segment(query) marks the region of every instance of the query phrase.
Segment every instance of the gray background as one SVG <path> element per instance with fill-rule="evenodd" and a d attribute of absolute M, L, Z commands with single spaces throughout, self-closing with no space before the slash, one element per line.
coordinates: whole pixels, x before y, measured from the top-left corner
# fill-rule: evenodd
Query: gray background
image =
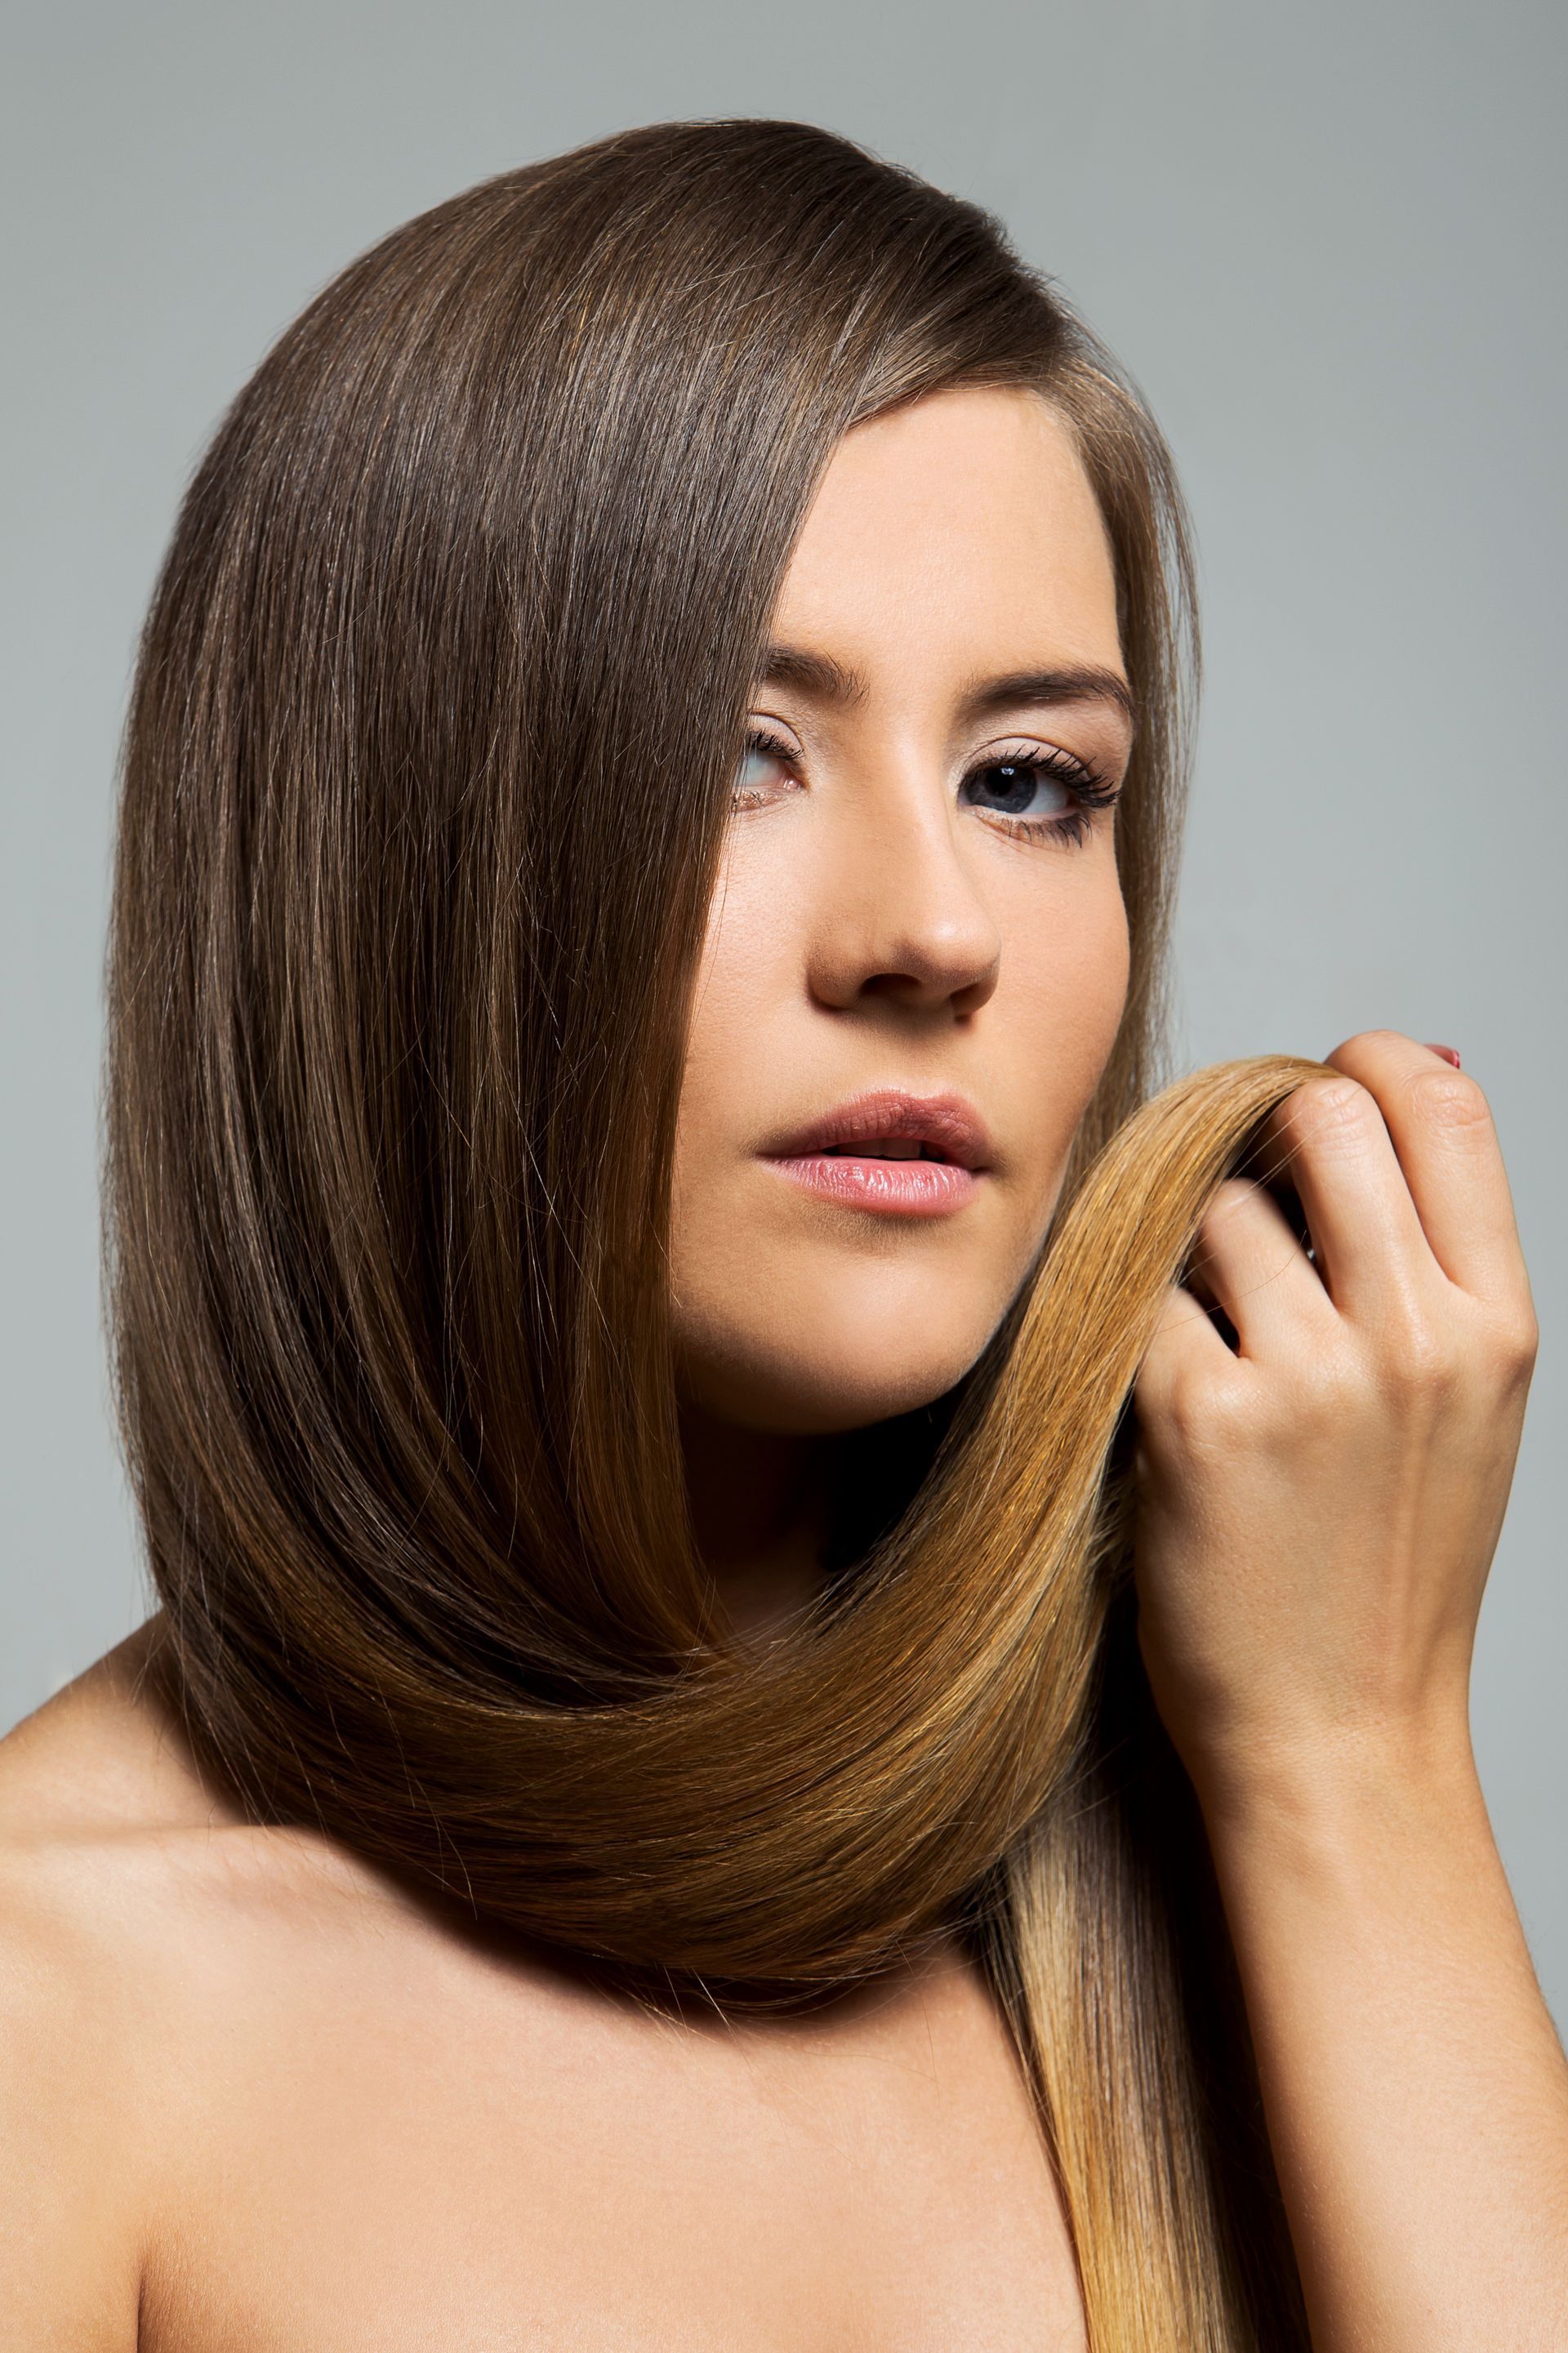
<path fill-rule="evenodd" d="M 107 1409 L 96 1271 L 96 1103 L 112 765 L 135 633 L 184 481 L 222 407 L 304 299 L 384 229 L 488 174 L 629 123 L 681 115 L 777 114 L 820 121 L 996 209 L 1130 366 L 1173 441 L 1199 529 L 1209 670 L 1179 939 L 1187 1062 L 1281 1048 L 1321 1055 L 1355 1030 L 1383 1025 L 1455 1043 L 1489 1093 L 1506 1150 L 1544 1335 L 1517 1479 L 1479 1631 L 1473 1725 L 1493 1820 L 1550 2000 L 1568 2019 L 1568 1716 L 1559 1694 L 1568 1637 L 1562 1505 L 1568 1264 L 1563 1236 L 1564 804 L 1559 691 L 1564 617 L 1563 12 L 1560 6 L 1364 0 L 1289 9 L 1259 0 L 1083 0 L 1078 6 L 798 0 L 786 8 L 318 0 L 85 6 L 58 0 L 11 14 L 0 153 L 5 201 L 3 872 L 5 1394 L 0 1722 L 22 1715 L 138 1622 L 148 1606 Z"/>

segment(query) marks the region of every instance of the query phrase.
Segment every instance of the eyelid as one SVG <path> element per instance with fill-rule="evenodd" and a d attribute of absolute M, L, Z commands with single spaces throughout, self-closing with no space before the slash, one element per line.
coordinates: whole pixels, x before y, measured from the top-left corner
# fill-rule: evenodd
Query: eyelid
<path fill-rule="evenodd" d="M 787 751 L 791 757 L 805 757 L 805 751 L 799 742 L 797 731 L 787 723 L 767 713 L 753 712 L 747 716 L 745 733 L 748 740 L 761 733 L 776 734 L 782 738 L 786 735 L 795 739 L 792 745 L 784 745 L 781 740 L 780 748 Z"/>
<path fill-rule="evenodd" d="M 1121 786 L 1116 779 L 1123 763 L 1114 754 L 1108 758 L 1094 751 L 1078 752 L 1052 737 L 1022 730 L 1005 733 L 975 748 L 959 764 L 959 776 L 963 779 L 986 767 L 1013 761 L 1055 762 L 1082 776 L 1085 790 L 1118 798 Z M 784 734 L 794 736 L 798 732 L 771 714 L 753 711 L 748 715 L 745 733 L 747 748 L 756 744 L 791 765 L 809 756 L 804 747 L 784 741 Z"/>
<path fill-rule="evenodd" d="M 1095 767 L 1095 759 L 1042 734 L 1031 734 L 1021 727 L 1009 734 L 1002 734 L 974 747 L 959 764 L 967 772 L 984 760 L 1004 760 L 1012 753 L 1035 753 L 1042 750 L 1058 754 L 1066 760 L 1077 760 L 1085 767 Z M 805 749 L 796 730 L 784 720 L 774 720 L 771 714 L 755 711 L 746 720 L 746 744 L 761 739 L 770 739 L 770 751 L 776 750 L 790 760 L 805 760 Z"/>
<path fill-rule="evenodd" d="M 1026 724 L 1016 730 L 1007 731 L 977 748 L 971 757 L 971 762 L 1008 756 L 1016 748 L 1049 751 L 1097 771 L 1116 771 L 1125 765 L 1120 740 L 1102 743 L 1083 730 L 1068 730 L 1082 748 L 1076 748 L 1062 736 L 1045 728 L 1032 729 Z"/>
<path fill-rule="evenodd" d="M 1019 731 L 979 746 L 964 764 L 968 767 L 1040 752 L 1047 752 L 1089 765 L 1092 765 L 1084 754 L 1076 753 L 1052 737 Z"/>

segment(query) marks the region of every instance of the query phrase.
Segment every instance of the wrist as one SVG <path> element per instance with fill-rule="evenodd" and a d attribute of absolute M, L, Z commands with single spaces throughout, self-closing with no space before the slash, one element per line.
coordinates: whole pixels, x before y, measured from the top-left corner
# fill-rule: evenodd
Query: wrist
<path fill-rule="evenodd" d="M 1326 1847 L 1419 1832 L 1423 1826 L 1449 1828 L 1486 1816 L 1465 1710 L 1436 1716 L 1365 1727 L 1324 1727 L 1312 1735 L 1253 1741 L 1244 1750 L 1204 1757 L 1189 1768 L 1212 1845 L 1268 1842 Z"/>

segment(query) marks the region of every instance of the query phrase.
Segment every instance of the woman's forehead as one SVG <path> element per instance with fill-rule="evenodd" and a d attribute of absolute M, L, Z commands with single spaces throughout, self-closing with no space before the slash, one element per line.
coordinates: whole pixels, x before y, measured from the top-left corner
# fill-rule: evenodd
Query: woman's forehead
<path fill-rule="evenodd" d="M 763 681 L 850 712 L 896 678 L 921 681 L 945 699 L 983 699 L 990 681 L 1037 672 L 1099 671 L 1094 691 L 1125 690 L 1114 559 L 1100 511 L 1068 428 L 1036 394 L 966 387 L 931 396 L 854 428 L 836 452 L 794 547 L 775 606 Z"/>

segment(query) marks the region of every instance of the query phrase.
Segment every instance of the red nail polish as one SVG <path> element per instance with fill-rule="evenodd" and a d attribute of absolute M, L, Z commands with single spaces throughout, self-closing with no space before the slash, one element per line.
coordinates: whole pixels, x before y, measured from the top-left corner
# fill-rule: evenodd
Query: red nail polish
<path fill-rule="evenodd" d="M 1428 1050 L 1440 1056 L 1458 1069 L 1461 1067 L 1459 1052 L 1450 1045 L 1428 1043 Z"/>

